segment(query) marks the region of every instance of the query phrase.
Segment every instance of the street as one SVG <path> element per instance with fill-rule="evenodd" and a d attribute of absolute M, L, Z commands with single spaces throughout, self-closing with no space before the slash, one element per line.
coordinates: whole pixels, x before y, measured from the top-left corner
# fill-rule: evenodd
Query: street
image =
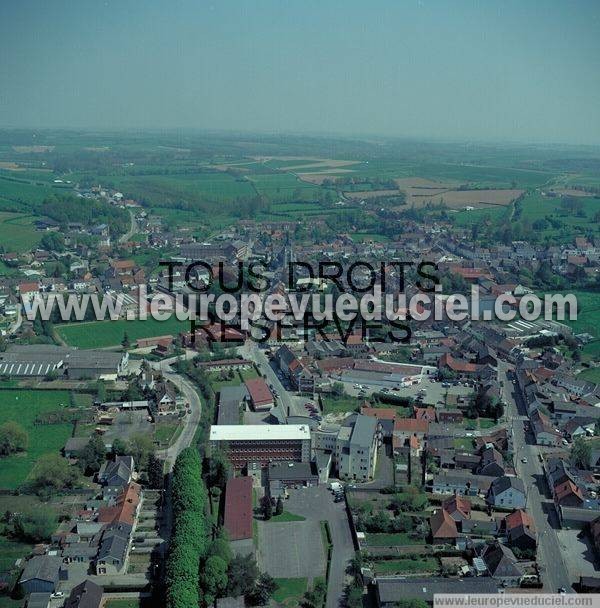
<path fill-rule="evenodd" d="M 524 483 L 527 493 L 527 510 L 534 520 L 538 537 L 537 559 L 540 565 L 540 573 L 546 592 L 556 592 L 562 587 L 571 592 L 572 582 L 562 556 L 562 552 L 556 531 L 560 527 L 553 502 L 546 497 L 546 483 L 543 469 L 538 457 L 538 447 L 527 443 L 523 422 L 526 418 L 524 405 L 521 403 L 517 388 L 507 376 L 507 371 L 513 367 L 498 359 L 498 376 L 500 381 L 504 383 L 505 393 L 505 400 L 507 407 L 506 415 L 512 427 L 514 460 L 517 473 Z M 524 457 L 528 462 L 521 462 Z"/>
<path fill-rule="evenodd" d="M 303 405 L 305 399 L 300 399 L 293 396 L 284 386 L 271 365 L 269 360 L 264 351 L 259 348 L 253 341 L 249 340 L 237 350 L 246 359 L 254 362 L 258 368 L 260 372 L 265 378 L 268 384 L 272 385 L 278 393 L 277 401 L 284 407 L 286 416 L 293 415 L 302 416 L 306 416 L 307 412 Z"/>

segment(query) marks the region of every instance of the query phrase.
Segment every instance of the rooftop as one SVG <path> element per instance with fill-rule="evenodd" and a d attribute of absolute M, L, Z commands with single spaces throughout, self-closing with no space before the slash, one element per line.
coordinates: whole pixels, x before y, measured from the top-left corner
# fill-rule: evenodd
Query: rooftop
<path fill-rule="evenodd" d="M 310 428 L 306 425 L 270 425 L 261 424 L 257 425 L 212 425 L 210 431 L 210 441 L 261 440 L 310 440 Z"/>

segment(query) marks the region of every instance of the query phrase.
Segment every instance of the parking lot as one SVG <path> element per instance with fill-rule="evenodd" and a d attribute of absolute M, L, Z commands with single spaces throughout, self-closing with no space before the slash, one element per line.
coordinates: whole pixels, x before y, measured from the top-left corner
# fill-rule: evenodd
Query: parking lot
<path fill-rule="evenodd" d="M 354 546 L 345 509 L 345 502 L 334 502 L 332 493 L 323 485 L 319 486 L 289 491 L 290 495 L 284 504 L 285 511 L 307 518 L 302 522 L 277 523 L 273 522 L 259 522 L 258 562 L 261 567 L 275 577 L 311 577 L 324 575 L 326 564 L 326 555 L 321 532 L 320 521 L 328 521 L 333 544 L 330 580 L 327 597 L 327 608 L 337 608 L 343 596 L 347 564 L 354 554 Z"/>
<path fill-rule="evenodd" d="M 424 377 L 420 383 L 395 390 L 388 387 L 389 390 L 383 390 L 387 387 L 362 384 L 360 389 L 354 383 L 344 382 L 345 391 L 348 395 L 358 397 L 359 395 L 368 397 L 375 393 L 387 392 L 387 394 L 402 397 L 411 397 L 416 398 L 419 393 L 424 391 L 422 400 L 424 405 L 434 405 L 444 403 L 447 399 L 452 400 L 455 398 L 470 396 L 473 392 L 473 387 L 460 384 L 444 383 L 435 381 L 428 377 Z"/>
<path fill-rule="evenodd" d="M 574 581 L 578 580 L 580 576 L 588 576 L 595 577 L 599 576 L 598 563 L 594 551 L 586 534 L 579 538 L 580 530 L 568 530 L 564 529 L 556 531 L 563 559 L 568 571 L 570 579 Z"/>
<path fill-rule="evenodd" d="M 284 522 L 258 521 L 259 543 L 259 561 L 261 568 L 276 578 L 307 578 L 311 580 L 315 577 L 324 575 L 325 569 L 325 554 L 320 529 L 319 521 L 315 519 L 304 521 Z"/>

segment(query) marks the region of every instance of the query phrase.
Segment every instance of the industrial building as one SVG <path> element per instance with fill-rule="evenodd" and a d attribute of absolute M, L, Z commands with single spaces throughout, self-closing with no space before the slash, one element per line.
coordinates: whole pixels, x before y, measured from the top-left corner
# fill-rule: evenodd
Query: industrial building
<path fill-rule="evenodd" d="M 116 377 L 125 373 L 128 365 L 128 354 L 103 350 L 82 350 L 74 348 L 43 344 L 35 344 L 27 345 L 15 344 L 9 346 L 5 352 L 0 352 L 0 376 L 17 377 L 43 377 L 54 374 L 76 380 L 83 379 L 97 379 L 101 377 Z"/>
<path fill-rule="evenodd" d="M 272 462 L 309 462 L 311 457 L 311 439 L 310 430 L 307 425 L 212 425 L 210 432 L 210 448 L 226 448 L 230 461 L 236 470 L 244 469 L 251 463 L 257 463 L 264 468 Z"/>

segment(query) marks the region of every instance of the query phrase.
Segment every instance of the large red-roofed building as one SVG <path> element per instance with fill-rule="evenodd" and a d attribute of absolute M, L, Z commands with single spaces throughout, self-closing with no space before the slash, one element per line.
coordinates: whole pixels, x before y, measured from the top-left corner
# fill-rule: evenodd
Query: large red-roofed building
<path fill-rule="evenodd" d="M 264 379 L 260 377 L 246 380 L 245 384 L 249 394 L 254 410 L 269 410 L 274 404 L 274 397 Z"/>
<path fill-rule="evenodd" d="M 224 526 L 227 531 L 231 541 L 251 539 L 253 534 L 252 523 L 253 516 L 252 501 L 252 477 L 237 477 L 229 480 L 226 485 L 224 516 Z"/>

